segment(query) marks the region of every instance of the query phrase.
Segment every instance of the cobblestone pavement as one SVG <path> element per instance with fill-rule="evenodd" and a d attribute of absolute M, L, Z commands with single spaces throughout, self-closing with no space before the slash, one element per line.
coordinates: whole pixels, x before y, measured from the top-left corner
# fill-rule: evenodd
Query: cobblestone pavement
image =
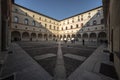
<path fill-rule="evenodd" d="M 2 70 L 2 77 L 10 76 L 11 74 L 15 76 L 16 79 L 14 80 L 114 80 L 115 76 L 112 76 L 107 73 L 109 73 L 108 71 L 104 72 L 104 68 L 109 67 L 107 65 L 111 65 L 110 66 L 110 68 L 107 69 L 111 69 L 111 66 L 114 64 L 109 61 L 109 55 L 108 53 L 104 53 L 103 51 L 105 48 L 103 45 L 98 48 L 95 46 L 86 46 L 88 45 L 82 46 L 81 44 L 77 43 L 73 44 L 69 43 L 66 44 L 61 42 L 58 46 L 58 42 L 46 42 L 42 41 L 44 42 L 17 42 L 17 44 L 13 43 L 12 46 L 12 48 L 13 54 L 9 54 L 5 65 L 4 64 L 4 68 Z M 17 45 L 18 43 L 19 45 L 19 46 Z M 112 69 L 113 71 L 115 70 L 113 69 Z M 112 72 L 111 74 L 113 74 Z"/>

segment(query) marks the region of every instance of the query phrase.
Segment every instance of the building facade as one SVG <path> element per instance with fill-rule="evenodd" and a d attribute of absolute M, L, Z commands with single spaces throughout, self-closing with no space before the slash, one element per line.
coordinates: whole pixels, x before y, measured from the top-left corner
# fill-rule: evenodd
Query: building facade
<path fill-rule="evenodd" d="M 97 7 L 97 8 L 81 13 L 71 17 L 65 19 L 60 21 L 60 24 L 59 29 L 60 27 L 59 33 L 61 40 L 73 40 L 80 41 L 84 40 L 87 43 L 92 43 L 90 42 L 96 43 L 102 40 L 106 40 L 106 33 L 104 24 L 104 20 L 102 7 Z"/>
<path fill-rule="evenodd" d="M 88 43 L 91 42 L 97 43 L 103 40 L 106 40 L 106 33 L 104 24 L 104 20 L 102 6 L 100 7 L 95 8 L 91 10 L 78 14 L 62 20 L 57 20 L 48 16 L 45 15 L 31 10 L 16 4 L 13 4 L 12 7 L 12 20 L 11 37 L 11 41 L 35 41 L 54 40 L 58 40 L 65 41 L 63 40 L 69 41 L 73 40 L 77 41 L 81 41 L 83 40 Z"/>
<path fill-rule="evenodd" d="M 14 41 L 20 41 L 18 40 L 25 41 L 33 41 L 48 40 L 56 40 L 56 39 L 58 35 L 58 27 L 59 21 L 50 17 L 47 16 L 33 11 L 23 7 L 16 4 L 13 4 L 12 9 L 12 23 L 11 36 L 11 40 Z"/>
<path fill-rule="evenodd" d="M 108 36 L 107 35 L 108 41 L 108 48 L 110 52 L 111 56 L 112 55 L 111 57 L 113 57 L 113 60 L 116 71 L 118 75 L 119 79 L 120 80 L 120 9 L 119 11 L 120 7 L 120 0 L 103 0 L 104 15 L 105 19 L 105 24 L 107 28 L 107 32 Z"/>

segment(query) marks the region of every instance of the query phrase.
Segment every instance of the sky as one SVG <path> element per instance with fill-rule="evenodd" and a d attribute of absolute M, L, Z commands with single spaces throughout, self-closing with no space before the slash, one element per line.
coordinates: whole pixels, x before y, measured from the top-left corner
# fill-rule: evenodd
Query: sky
<path fill-rule="evenodd" d="M 97 7 L 102 5 L 102 0 L 15 0 L 15 4 L 16 3 L 22 6 L 35 11 L 51 17 L 57 19 L 57 20 L 61 20 L 68 17 L 81 13 L 86 11 Z"/>

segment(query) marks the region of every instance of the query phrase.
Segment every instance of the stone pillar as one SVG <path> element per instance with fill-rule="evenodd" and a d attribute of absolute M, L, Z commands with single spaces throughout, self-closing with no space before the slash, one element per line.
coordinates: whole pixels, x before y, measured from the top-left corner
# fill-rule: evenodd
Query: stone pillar
<path fill-rule="evenodd" d="M 1 16 L 1 0 L 0 1 L 0 53 L 1 51 L 1 28 L 2 30 L 1 26 L 2 28 Z"/>

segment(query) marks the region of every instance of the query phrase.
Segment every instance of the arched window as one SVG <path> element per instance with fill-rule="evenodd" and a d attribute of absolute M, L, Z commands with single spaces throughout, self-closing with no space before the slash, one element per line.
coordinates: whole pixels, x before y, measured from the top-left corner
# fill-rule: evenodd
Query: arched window
<path fill-rule="evenodd" d="M 101 19 L 101 24 L 104 24 L 104 19 Z"/>
<path fill-rule="evenodd" d="M 24 22 L 24 24 L 28 24 L 28 19 L 25 19 Z"/>
<path fill-rule="evenodd" d="M 33 21 L 32 24 L 34 27 L 36 25 L 35 21 Z"/>
<path fill-rule="evenodd" d="M 19 22 L 19 18 L 16 16 L 15 15 L 14 20 L 17 24 Z"/>
<path fill-rule="evenodd" d="M 15 12 L 18 12 L 18 9 L 15 9 Z"/>
<path fill-rule="evenodd" d="M 96 25 L 97 23 L 97 21 L 95 19 L 93 22 L 93 25 Z"/>

